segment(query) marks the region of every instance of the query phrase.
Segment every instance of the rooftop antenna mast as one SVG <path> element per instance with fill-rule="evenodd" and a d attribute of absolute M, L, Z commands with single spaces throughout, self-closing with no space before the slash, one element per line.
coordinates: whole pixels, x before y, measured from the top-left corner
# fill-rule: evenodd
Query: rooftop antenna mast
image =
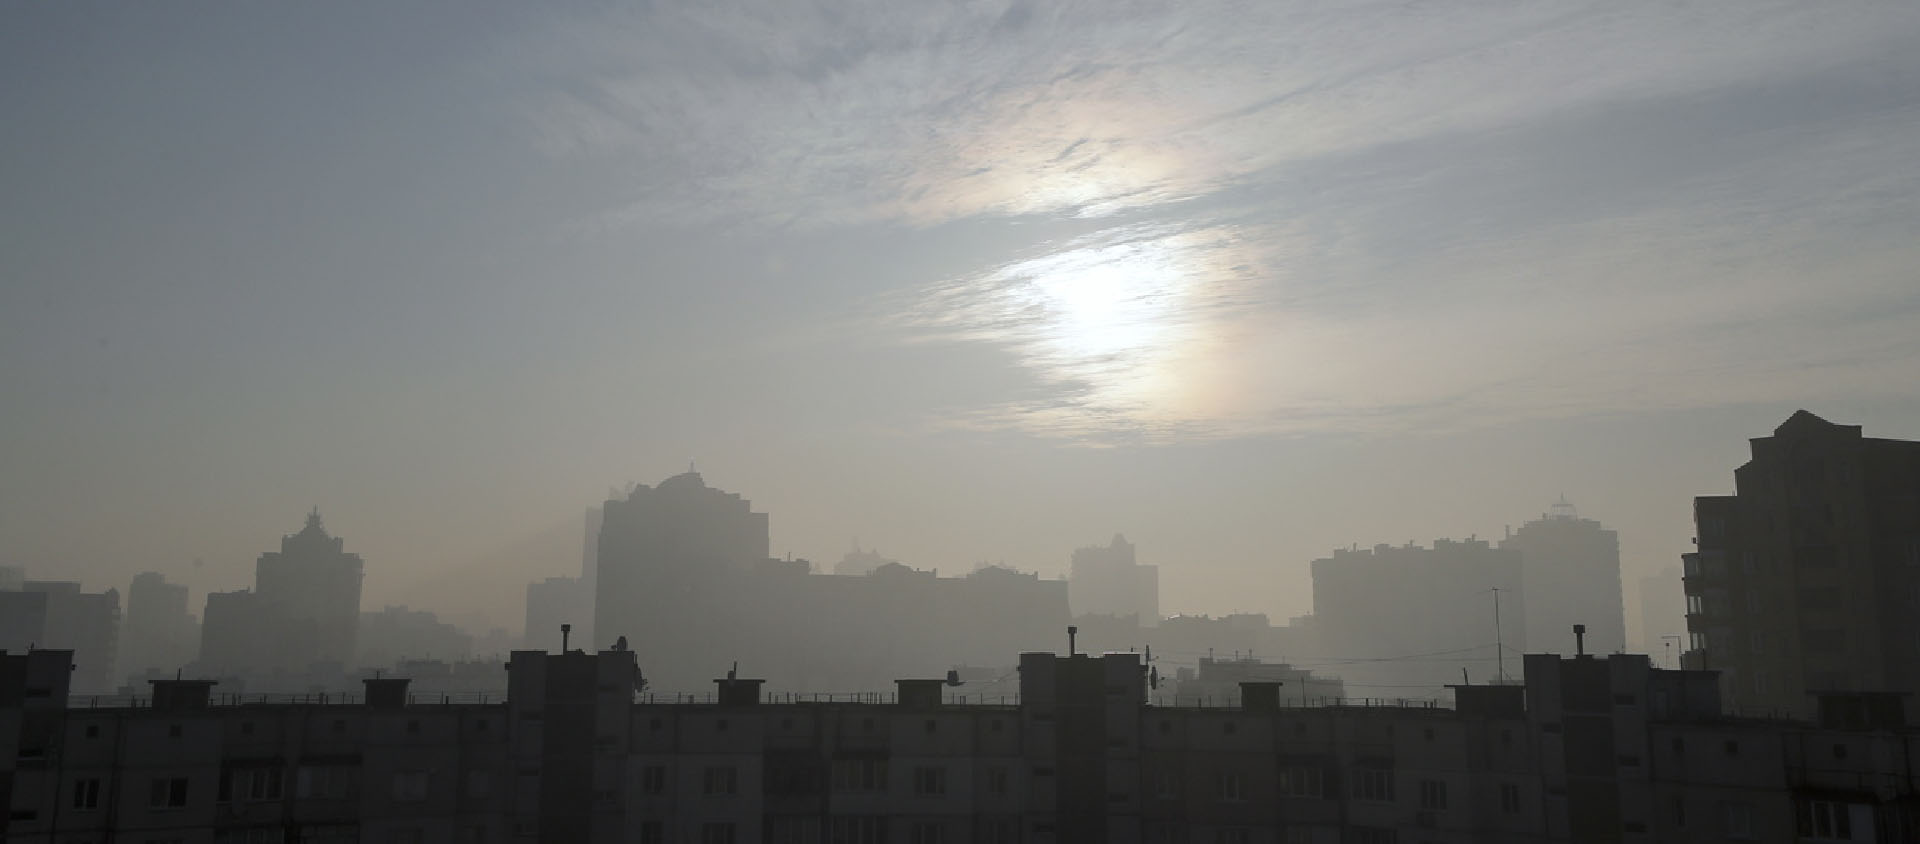
<path fill-rule="evenodd" d="M 1496 677 L 1498 683 L 1504 684 L 1508 681 L 1504 671 L 1504 654 L 1499 595 L 1502 590 L 1498 587 L 1492 587 L 1494 602 L 1494 617 L 1496 629 L 1496 659 L 1497 668 Z"/>

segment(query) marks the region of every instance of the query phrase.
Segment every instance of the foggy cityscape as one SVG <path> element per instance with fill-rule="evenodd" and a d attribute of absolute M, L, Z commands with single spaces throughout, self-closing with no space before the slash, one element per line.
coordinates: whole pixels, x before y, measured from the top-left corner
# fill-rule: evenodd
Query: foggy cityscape
<path fill-rule="evenodd" d="M 0 844 L 600 843 L 797 844 L 1465 844 L 1469 842 L 1907 842 L 1920 840 L 1920 142 L 1920 6 L 1713 2 L 1683 6 L 960 2 L 221 6 L 190 3 L 17 5 L 0 11 L 0 256 L 0 437 Z"/>

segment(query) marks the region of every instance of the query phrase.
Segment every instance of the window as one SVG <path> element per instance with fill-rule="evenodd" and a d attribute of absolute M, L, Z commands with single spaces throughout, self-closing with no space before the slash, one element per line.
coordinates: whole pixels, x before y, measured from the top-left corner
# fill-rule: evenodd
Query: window
<path fill-rule="evenodd" d="M 1015 821 L 1007 818 L 990 818 L 981 822 L 982 835 L 980 840 L 985 844 L 1014 844 L 1018 841 Z"/>
<path fill-rule="evenodd" d="M 284 830 L 278 827 L 252 827 L 220 830 L 215 834 L 215 844 L 283 844 L 286 840 Z"/>
<path fill-rule="evenodd" d="M 1672 801 L 1673 826 L 1677 828 L 1684 828 L 1686 825 L 1686 802 L 1684 796 L 1676 795 Z"/>
<path fill-rule="evenodd" d="M 297 770 L 296 783 L 296 797 L 303 799 L 342 799 L 354 796 L 354 787 L 357 775 L 357 768 L 344 766 L 303 766 Z"/>
<path fill-rule="evenodd" d="M 1351 834 L 1347 840 L 1355 844 L 1398 844 L 1397 830 L 1387 828 L 1360 827 L 1353 827 L 1348 830 Z"/>
<path fill-rule="evenodd" d="M 946 769 L 938 767 L 917 767 L 914 771 L 914 795 L 923 797 L 944 795 L 947 791 L 946 784 Z"/>
<path fill-rule="evenodd" d="M 1321 798 L 1324 794 L 1324 782 L 1322 770 L 1316 767 L 1287 767 L 1281 769 L 1279 775 L 1279 791 L 1282 796 L 1304 798 Z"/>
<path fill-rule="evenodd" d="M 414 803 L 427 801 L 430 786 L 430 773 L 425 771 L 403 771 L 394 773 L 391 790 L 393 801 L 405 803 Z"/>
<path fill-rule="evenodd" d="M 1218 799 L 1223 802 L 1241 802 L 1245 801 L 1244 780 L 1239 772 L 1223 772 L 1217 776 Z"/>
<path fill-rule="evenodd" d="M 77 811 L 85 811 L 94 810 L 99 807 L 99 802 L 101 781 L 96 778 L 74 780 L 71 808 Z"/>
<path fill-rule="evenodd" d="M 1519 786 L 1514 783 L 1501 783 L 1500 788 L 1500 796 L 1501 810 L 1507 814 L 1521 814 L 1521 799 Z"/>
<path fill-rule="evenodd" d="M 1755 836 L 1751 805 L 1743 802 L 1722 802 L 1722 810 L 1726 837 L 1736 839 L 1751 839 Z"/>
<path fill-rule="evenodd" d="M 1178 795 L 1178 781 L 1173 773 L 1167 772 L 1161 772 L 1156 776 L 1155 785 L 1155 794 L 1158 799 L 1175 799 Z"/>
<path fill-rule="evenodd" d="M 391 844 L 425 844 L 425 832 L 419 828 L 403 828 L 393 830 L 387 840 Z"/>
<path fill-rule="evenodd" d="M 831 819 L 829 826 L 829 844 L 885 844 L 885 819 L 878 817 L 858 817 L 838 816 Z"/>
<path fill-rule="evenodd" d="M 1757 630 L 1750 632 L 1750 652 L 1754 655 L 1763 655 L 1766 651 L 1766 643 L 1767 639 L 1765 631 Z"/>
<path fill-rule="evenodd" d="M 1245 828 L 1235 828 L 1223 828 L 1216 830 L 1214 841 L 1218 844 L 1251 844 L 1251 831 Z"/>
<path fill-rule="evenodd" d="M 1703 597 L 1699 595 L 1686 595 L 1686 602 L 1687 614 L 1692 615 L 1704 614 L 1704 604 Z"/>
<path fill-rule="evenodd" d="M 183 736 L 183 727 L 179 724 L 173 724 L 169 726 L 169 736 L 173 738 L 179 738 Z"/>
<path fill-rule="evenodd" d="M 1360 800 L 1390 802 L 1394 801 L 1394 781 L 1392 769 L 1384 768 L 1361 768 L 1356 771 L 1353 798 Z"/>
<path fill-rule="evenodd" d="M 928 821 L 914 822 L 909 828 L 909 844 L 944 844 L 946 828 L 943 823 Z"/>
<path fill-rule="evenodd" d="M 988 793 L 994 795 L 1005 795 L 1008 790 L 1009 777 L 1007 769 L 1002 766 L 996 766 L 988 769 L 986 773 L 986 785 Z"/>
<path fill-rule="evenodd" d="M 1447 790 L 1445 781 L 1435 780 L 1421 780 L 1420 785 L 1420 807 L 1424 810 L 1438 811 L 1447 809 Z"/>
<path fill-rule="evenodd" d="M 98 724 L 91 724 L 86 726 L 85 731 L 85 737 L 89 739 L 98 738 L 100 730 Z"/>
<path fill-rule="evenodd" d="M 188 791 L 188 779 L 184 777 L 167 778 L 153 778 L 150 787 L 150 809 L 173 809 L 182 808 L 187 805 Z"/>
<path fill-rule="evenodd" d="M 639 844 L 665 844 L 664 826 L 661 821 L 652 820 L 641 822 L 639 833 Z"/>
<path fill-rule="evenodd" d="M 1799 804 L 1797 823 L 1800 837 L 1847 841 L 1852 839 L 1850 811 L 1847 804 L 1832 801 L 1810 800 Z"/>
<path fill-rule="evenodd" d="M 736 844 L 736 828 L 733 823 L 721 822 L 712 822 L 703 824 L 701 832 L 701 844 Z"/>
<path fill-rule="evenodd" d="M 886 791 L 887 761 L 881 758 L 843 758 L 833 762 L 834 788 L 838 792 L 859 793 L 880 793 Z"/>
<path fill-rule="evenodd" d="M 216 799 L 220 803 L 237 802 L 264 802 L 281 800 L 283 796 L 284 770 L 278 767 L 244 767 L 224 770 Z"/>
<path fill-rule="evenodd" d="M 468 798 L 477 799 L 483 799 L 490 796 L 490 776 L 488 771 L 482 770 L 472 770 L 466 773 L 466 794 Z"/>
<path fill-rule="evenodd" d="M 729 766 L 707 767 L 703 773 L 703 793 L 710 796 L 730 796 L 735 794 L 737 790 L 737 773 L 734 767 Z"/>
<path fill-rule="evenodd" d="M 1737 740 L 1729 740 L 1724 741 L 1723 750 L 1726 756 L 1737 756 L 1739 753 L 1739 744 Z"/>
<path fill-rule="evenodd" d="M 649 765 L 642 770 L 642 790 L 644 794 L 655 795 L 664 793 L 666 789 L 666 767 L 661 765 Z"/>
<path fill-rule="evenodd" d="M 820 844 L 821 825 L 815 817 L 769 817 L 766 840 L 770 844 Z"/>

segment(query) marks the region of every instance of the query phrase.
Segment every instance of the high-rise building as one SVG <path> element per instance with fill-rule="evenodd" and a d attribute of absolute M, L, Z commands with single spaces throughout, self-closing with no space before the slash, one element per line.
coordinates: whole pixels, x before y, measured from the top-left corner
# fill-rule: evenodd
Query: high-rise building
<path fill-rule="evenodd" d="M 1834 424 L 1801 409 L 1774 430 L 1773 436 L 1751 439 L 1751 459 L 1735 471 L 1735 495 L 1695 498 L 1696 551 L 1683 555 L 1690 667 L 1719 670 L 1727 699 L 1734 705 L 1805 714 L 1813 709 L 1813 694 L 1825 692 L 1891 692 L 1904 694 L 1910 712 L 1920 691 L 1920 442 L 1863 438 L 1860 426 Z"/>
<path fill-rule="evenodd" d="M 363 613 L 361 618 L 360 651 L 354 665 L 361 668 L 391 668 L 405 659 L 434 659 L 459 662 L 468 658 L 473 650 L 473 637 L 455 625 L 443 622 L 432 612 L 410 609 L 404 606 L 389 606 L 379 611 Z"/>
<path fill-rule="evenodd" d="M 283 536 L 280 551 L 262 553 L 257 561 L 254 590 L 209 594 L 202 634 L 201 659 L 205 670 L 241 675 L 308 671 L 326 665 L 335 674 L 350 666 L 355 656 L 364 565 L 358 554 L 344 552 L 343 539 L 327 534 L 316 507 L 299 533 Z"/>
<path fill-rule="evenodd" d="M 1364 697 L 1389 688 L 1401 695 L 1438 693 L 1447 684 L 1459 682 L 1463 667 L 1476 683 L 1518 676 L 1526 642 L 1523 620 L 1526 616 L 1519 552 L 1476 539 L 1457 541 L 1441 539 L 1431 547 L 1379 545 L 1367 550 L 1342 550 L 1312 563 L 1314 623 L 1322 648 L 1342 659 L 1340 671 L 1350 694 Z"/>
<path fill-rule="evenodd" d="M 584 648 L 592 646 L 591 631 L 594 597 L 580 578 L 554 577 L 529 583 L 526 595 L 524 632 L 521 641 L 524 648 L 560 651 L 562 643 L 561 625 L 569 625 L 575 635 L 570 641 Z"/>
<path fill-rule="evenodd" d="M 594 628 L 603 646 L 622 635 L 635 642 L 691 644 L 696 637 L 715 644 L 730 641 L 737 632 L 714 622 L 736 615 L 730 604 L 739 578 L 770 557 L 769 516 L 752 510 L 751 503 L 739 495 L 708 487 L 700 474 L 691 471 L 665 479 L 655 487 L 637 484 L 625 500 L 608 500 L 602 508 L 594 600 Z M 715 667 L 690 656 L 691 650 L 672 650 L 648 661 L 656 672 L 692 683 L 702 683 L 713 674 Z"/>
<path fill-rule="evenodd" d="M 109 694 L 117 689 L 116 665 L 120 635 L 121 611 L 119 592 L 111 588 L 102 593 L 85 593 L 78 582 L 28 580 L 23 583 L 23 593 L 39 593 L 45 596 L 44 620 L 36 640 L 41 648 L 69 649 L 74 652 L 72 690 L 82 694 Z"/>
<path fill-rule="evenodd" d="M 1069 579 L 1069 598 L 1074 615 L 1134 616 L 1142 626 L 1153 626 L 1159 622 L 1159 567 L 1138 564 L 1135 546 L 1117 533 L 1107 546 L 1090 546 L 1074 550 L 1071 560 Z"/>
<path fill-rule="evenodd" d="M 119 665 L 122 673 L 130 675 L 159 670 L 169 674 L 196 658 L 199 634 L 198 623 L 188 611 L 188 586 L 168 582 L 163 574 L 155 572 L 144 572 L 134 577 L 129 589 Z"/>
<path fill-rule="evenodd" d="M 1617 533 L 1597 521 L 1580 517 L 1564 496 L 1539 519 L 1528 522 L 1500 543 L 1500 548 L 1518 551 L 1521 557 L 1525 641 L 1542 644 L 1564 640 L 1573 624 L 1586 625 L 1588 649 L 1597 652 L 1624 652 L 1627 646 Z"/>

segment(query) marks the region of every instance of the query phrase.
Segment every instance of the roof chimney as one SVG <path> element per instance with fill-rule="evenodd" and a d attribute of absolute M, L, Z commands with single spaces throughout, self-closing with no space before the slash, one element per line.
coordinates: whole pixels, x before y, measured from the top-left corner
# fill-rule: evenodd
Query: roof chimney
<path fill-rule="evenodd" d="M 407 703 L 409 678 L 383 678 L 377 677 L 363 679 L 365 691 L 365 703 L 369 708 L 384 709 L 403 709 Z"/>
<path fill-rule="evenodd" d="M 1573 628 L 1576 638 L 1576 652 L 1577 657 L 1585 657 L 1584 644 L 1584 638 L 1586 631 L 1586 626 L 1583 624 L 1574 624 Z"/>
<path fill-rule="evenodd" d="M 155 710 L 170 712 L 202 710 L 208 708 L 211 688 L 217 682 L 210 680 L 184 680 L 176 678 L 168 680 L 151 680 L 152 690 L 152 705 Z"/>
<path fill-rule="evenodd" d="M 942 687 L 946 682 L 942 680 L 912 679 L 896 679 L 897 695 L 896 702 L 900 707 L 910 709 L 934 709 L 942 706 Z"/>
<path fill-rule="evenodd" d="M 1073 656 L 1077 654 L 1077 646 L 1076 642 L 1078 629 L 1077 626 L 1069 626 L 1067 631 L 1069 635 L 1069 656 Z"/>

